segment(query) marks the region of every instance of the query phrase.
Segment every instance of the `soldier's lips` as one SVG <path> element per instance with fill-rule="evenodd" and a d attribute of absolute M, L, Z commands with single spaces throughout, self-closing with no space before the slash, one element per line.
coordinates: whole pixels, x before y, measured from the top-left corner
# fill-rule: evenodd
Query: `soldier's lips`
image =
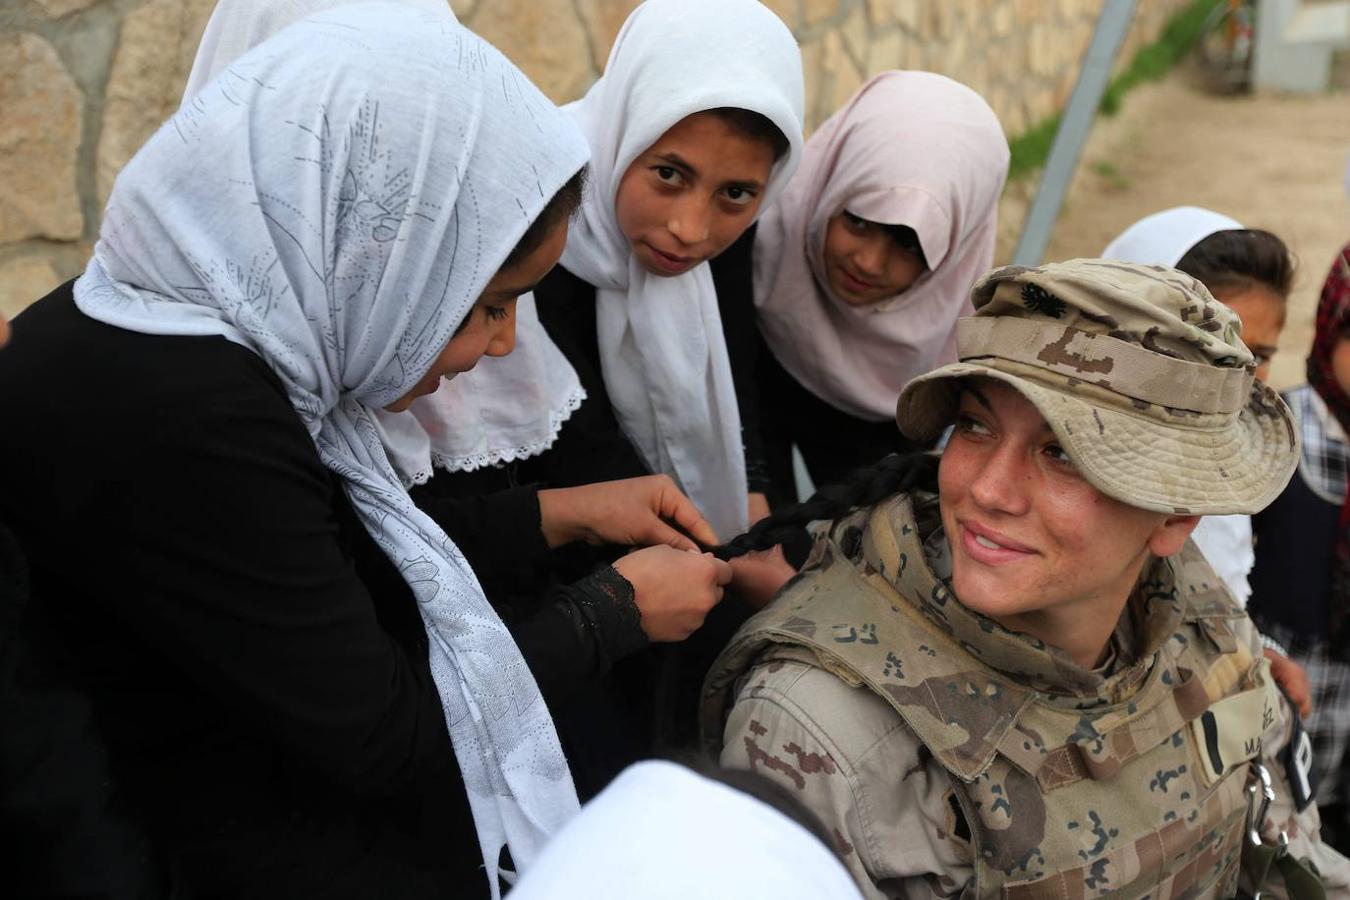
<path fill-rule="evenodd" d="M 959 521 L 961 544 L 966 553 L 976 561 L 988 565 L 1001 565 L 1025 559 L 1035 554 L 1035 550 L 973 521 Z"/>

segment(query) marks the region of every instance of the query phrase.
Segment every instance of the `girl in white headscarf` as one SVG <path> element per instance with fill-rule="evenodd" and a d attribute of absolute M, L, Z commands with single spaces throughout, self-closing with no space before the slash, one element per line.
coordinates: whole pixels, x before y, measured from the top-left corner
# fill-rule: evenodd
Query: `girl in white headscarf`
<path fill-rule="evenodd" d="M 593 157 L 590 187 L 558 273 L 537 295 L 540 318 L 582 376 L 595 420 L 577 431 L 577 445 L 602 445 L 601 433 L 630 440 L 648 469 L 671 476 L 724 538 L 744 530 L 748 522 L 748 491 L 738 403 L 708 260 L 732 244 L 784 187 L 800 156 L 803 98 L 800 54 L 789 29 L 756 0 L 647 0 L 631 14 L 616 39 L 603 75 L 581 99 L 567 108 L 587 136 Z M 582 460 L 590 475 L 604 474 Z"/>
<path fill-rule="evenodd" d="M 1104 249 L 1103 258 L 1174 267 L 1202 282 L 1214 297 L 1235 311 L 1242 322 L 1242 338 L 1253 354 L 1257 379 L 1266 381 L 1285 321 L 1287 297 L 1292 287 L 1294 261 L 1283 240 L 1270 232 L 1245 228 L 1239 222 L 1220 213 L 1199 207 L 1176 207 L 1144 217 L 1125 230 Z M 1253 593 L 1248 578 L 1255 563 L 1252 517 L 1247 515 L 1204 516 L 1191 536 L 1239 604 L 1245 607 Z M 1263 635 L 1275 678 L 1305 717 L 1313 710 L 1307 673 L 1282 645 Z M 1252 613 L 1260 624 L 1259 610 Z"/>
<path fill-rule="evenodd" d="M 577 375 L 539 323 L 532 295 L 527 294 L 516 304 L 516 344 L 510 356 L 486 359 L 474 370 L 442 383 L 435 393 L 415 400 L 406 414 L 377 411 L 376 416 L 390 459 L 406 486 L 426 483 L 437 470 L 450 472 L 471 471 L 533 457 L 551 447 L 561 427 L 586 397 Z M 352 0 L 220 0 L 205 28 L 184 93 L 184 103 L 246 51 L 293 22 Z M 447 0 L 385 0 L 452 17 Z"/>
<path fill-rule="evenodd" d="M 485 355 L 509 352 L 512 304 L 556 261 L 566 234 L 567 204 L 552 201 L 583 167 L 588 151 L 576 128 L 504 58 L 445 14 L 381 4 L 346 6 L 297 23 L 243 56 L 201 90 L 136 155 L 116 181 L 93 260 L 81 278 L 34 305 L 17 322 L 29 351 L 4 357 L 2 414 L 26 439 L 5 441 L 5 515 L 32 556 L 36 593 L 77 670 L 96 687 L 95 717 L 107 725 L 116 775 L 185 885 L 223 896 L 440 896 L 496 893 L 500 850 L 523 868 L 578 806 L 567 767 L 535 681 L 461 553 L 436 520 L 413 505 L 380 443 L 371 410 L 401 408 Z M 42 384 L 59 397 L 97 370 L 104 398 L 76 415 L 49 399 L 35 407 L 17 386 Z M 75 522 L 99 538 L 72 538 Z"/>
<path fill-rule="evenodd" d="M 1198 207 L 1176 207 L 1147 216 L 1132 225 L 1106 247 L 1102 257 L 1129 262 L 1171 266 L 1200 279 L 1215 297 L 1238 313 L 1243 325 L 1243 339 L 1255 357 L 1257 378 L 1266 380 L 1285 320 L 1287 296 L 1292 285 L 1293 263 L 1283 242 L 1270 232 L 1245 229 L 1238 221 L 1219 213 Z M 1250 516 L 1210 516 L 1204 518 L 1192 536 L 1241 605 L 1245 606 L 1251 592 L 1247 577 L 1254 562 Z"/>

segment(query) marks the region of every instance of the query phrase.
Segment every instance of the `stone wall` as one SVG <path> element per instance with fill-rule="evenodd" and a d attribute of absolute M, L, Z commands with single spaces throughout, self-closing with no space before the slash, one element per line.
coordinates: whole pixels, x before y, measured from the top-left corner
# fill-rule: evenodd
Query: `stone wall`
<path fill-rule="evenodd" d="M 196 45 L 216 0 L 0 0 L 0 311 L 11 314 L 82 269 L 97 236 L 100 213 L 117 172 L 163 120 L 176 110 Z M 814 127 L 839 105 L 872 73 L 891 68 L 926 69 L 953 76 L 985 95 L 1012 137 L 1061 108 L 1072 88 L 1103 0 L 766 0 L 790 24 L 801 43 L 806 76 L 808 123 Z M 558 102 L 578 97 L 603 68 L 610 44 L 636 0 L 450 0 L 461 20 L 500 48 Z M 1149 41 L 1187 0 L 1141 0 L 1122 60 Z M 1029 189 L 1023 185 L 1009 192 L 1002 232 L 1016 234 Z"/>

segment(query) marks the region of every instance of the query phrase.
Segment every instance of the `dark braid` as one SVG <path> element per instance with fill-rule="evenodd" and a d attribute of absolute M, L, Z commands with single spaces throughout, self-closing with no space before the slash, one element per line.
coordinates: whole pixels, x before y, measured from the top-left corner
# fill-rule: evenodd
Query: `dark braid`
<path fill-rule="evenodd" d="M 822 487 L 807 501 L 779 510 L 759 522 L 747 532 L 718 547 L 709 548 L 719 559 L 727 560 L 799 539 L 805 526 L 812 521 L 836 519 L 855 509 L 873 505 L 892 495 L 916 489 L 935 491 L 938 456 L 925 452 L 893 454 L 870 466 L 856 470 L 844 481 Z"/>

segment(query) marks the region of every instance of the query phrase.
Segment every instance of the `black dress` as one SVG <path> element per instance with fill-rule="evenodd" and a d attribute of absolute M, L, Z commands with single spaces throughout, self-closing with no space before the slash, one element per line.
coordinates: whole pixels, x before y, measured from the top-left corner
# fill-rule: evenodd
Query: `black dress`
<path fill-rule="evenodd" d="M 51 664 L 49 689 L 81 693 L 106 744 L 108 765 L 128 809 L 174 872 L 176 890 L 183 896 L 408 898 L 487 895 L 479 846 L 427 658 L 427 641 L 412 591 L 366 531 L 337 479 L 326 469 L 280 383 L 260 357 L 222 338 L 149 336 L 104 325 L 78 312 L 68 283 L 15 318 L 12 344 L 0 356 L 0 509 L 29 563 L 32 591 L 20 630 Z M 519 490 L 472 500 L 432 502 L 426 507 L 458 543 L 490 591 L 507 591 L 545 562 L 535 492 Z M 591 645 L 562 627 L 551 635 L 554 654 L 532 664 L 577 666 Z M 555 625 L 569 615 L 560 602 Z"/>
<path fill-rule="evenodd" d="M 157 860 L 147 835 L 121 807 L 123 798 L 109 770 L 107 748 L 92 719 L 91 705 L 82 692 L 54 685 L 48 662 L 20 630 L 28 605 L 27 569 L 13 534 L 0 523 L 0 840 L 6 862 L 0 874 L 0 897 L 97 897 L 106 900 L 150 900 L 170 895 L 168 872 Z"/>

